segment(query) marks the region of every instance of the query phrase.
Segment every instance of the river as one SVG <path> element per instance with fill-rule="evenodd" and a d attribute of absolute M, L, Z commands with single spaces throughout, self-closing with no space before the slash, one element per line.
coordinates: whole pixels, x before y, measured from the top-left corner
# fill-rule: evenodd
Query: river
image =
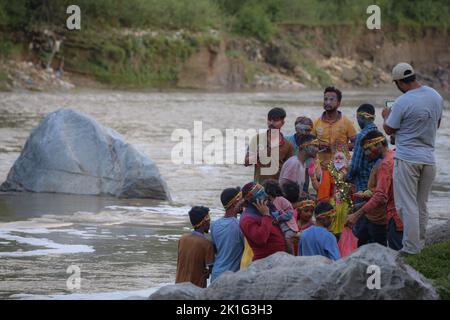
<path fill-rule="evenodd" d="M 300 115 L 316 118 L 321 114 L 322 91 L 314 91 L 265 93 L 134 92 L 82 90 L 68 93 L 32 93 L 28 92 L 0 93 L 0 182 L 4 181 L 31 131 L 48 113 L 63 107 L 69 107 L 92 116 L 102 124 L 118 131 L 130 143 L 153 159 L 167 182 L 173 199 L 172 203 L 138 199 L 119 199 L 103 197 L 26 193 L 0 193 L 0 299 L 116 299 L 147 296 L 160 286 L 174 282 L 177 256 L 176 252 L 179 236 L 190 229 L 187 213 L 191 205 L 209 205 L 214 220 L 223 214 L 219 199 L 221 189 L 232 186 L 241 186 L 252 179 L 253 170 L 237 164 L 218 165 L 200 164 L 178 165 L 171 161 L 171 150 L 179 142 L 170 140 L 174 129 L 186 129 L 193 133 L 194 121 L 202 121 L 203 131 L 210 128 L 225 129 L 265 128 L 267 110 L 274 106 L 284 107 L 287 112 L 286 124 L 282 131 L 289 134 L 293 131 L 295 118 Z M 446 105 L 436 144 L 437 175 L 429 201 L 430 225 L 438 223 L 450 217 L 449 201 L 450 191 L 450 152 L 449 101 Z M 381 125 L 381 110 L 385 100 L 397 98 L 399 92 L 392 90 L 344 91 L 341 111 L 356 123 L 355 108 L 362 102 L 372 102 L 377 108 L 376 124 Z M 79 270 L 81 280 L 80 288 L 67 286 Z"/>

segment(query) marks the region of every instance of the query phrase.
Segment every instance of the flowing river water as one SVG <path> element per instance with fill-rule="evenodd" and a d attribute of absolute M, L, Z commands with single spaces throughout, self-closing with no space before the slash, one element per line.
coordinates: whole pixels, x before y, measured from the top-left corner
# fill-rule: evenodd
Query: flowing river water
<path fill-rule="evenodd" d="M 321 114 L 322 91 L 307 91 L 287 93 L 215 93 L 181 92 L 147 93 L 112 91 L 77 91 L 69 93 L 0 93 L 0 182 L 4 181 L 31 131 L 48 113 L 63 107 L 69 107 L 92 116 L 102 124 L 118 131 L 126 140 L 155 161 L 170 190 L 173 202 L 161 202 L 144 199 L 120 199 L 105 197 L 28 193 L 0 193 L 0 299 L 115 299 L 147 296 L 160 286 L 174 282 L 177 256 L 177 242 L 181 234 L 190 230 L 187 213 L 191 205 L 209 205 L 214 220 L 223 214 L 219 199 L 221 189 L 232 186 L 241 186 L 252 179 L 253 170 L 237 164 L 214 165 L 204 164 L 175 164 L 171 159 L 171 150 L 179 142 L 170 140 L 174 129 L 186 129 L 193 133 L 194 121 L 202 121 L 203 132 L 210 128 L 257 129 L 265 127 L 267 111 L 274 106 L 284 107 L 288 114 L 283 133 L 292 133 L 295 118 L 300 115 L 316 118 Z M 436 144 L 436 154 L 438 165 L 437 175 L 429 201 L 430 226 L 450 218 L 450 163 L 448 159 L 450 152 L 450 119 L 449 102 L 447 101 Z M 399 93 L 393 90 L 363 91 L 345 91 L 341 111 L 356 123 L 355 109 L 361 102 L 370 102 L 377 106 L 377 125 L 381 124 L 381 110 L 385 100 L 396 98 Z M 73 278 L 75 270 L 80 271 L 81 281 L 79 289 L 68 286 Z"/>

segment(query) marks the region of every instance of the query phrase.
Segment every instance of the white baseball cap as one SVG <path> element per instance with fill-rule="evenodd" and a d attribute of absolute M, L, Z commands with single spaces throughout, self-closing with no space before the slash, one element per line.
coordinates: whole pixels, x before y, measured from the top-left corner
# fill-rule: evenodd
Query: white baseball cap
<path fill-rule="evenodd" d="M 399 63 L 393 68 L 392 72 L 392 76 L 394 81 L 399 80 L 401 80 L 415 74 L 413 67 L 410 64 L 406 63 Z"/>

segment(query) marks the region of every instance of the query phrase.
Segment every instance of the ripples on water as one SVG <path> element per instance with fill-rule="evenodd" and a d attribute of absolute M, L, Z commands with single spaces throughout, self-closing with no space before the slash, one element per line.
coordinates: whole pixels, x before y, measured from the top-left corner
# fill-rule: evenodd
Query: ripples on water
<path fill-rule="evenodd" d="M 62 107 L 69 107 L 88 114 L 105 126 L 111 127 L 124 136 L 127 141 L 152 158 L 157 164 L 171 191 L 174 203 L 156 202 L 151 200 L 42 194 L 0 194 L 0 298 L 27 299 L 110 299 L 132 297 L 146 297 L 158 286 L 173 282 L 175 277 L 177 239 L 189 229 L 187 213 L 191 205 L 205 205 L 212 208 L 213 220 L 223 214 L 218 196 L 223 188 L 233 186 L 241 186 L 252 179 L 252 169 L 237 165 L 175 165 L 170 161 L 171 149 L 178 142 L 170 140 L 174 129 L 187 129 L 192 132 L 195 121 L 202 121 L 203 131 L 210 128 L 257 129 L 265 127 L 266 115 L 270 107 L 280 106 L 286 109 L 288 115 L 283 133 L 292 133 L 295 118 L 301 114 L 316 119 L 321 113 L 322 91 L 308 91 L 297 93 L 200 93 L 194 92 L 144 93 L 109 91 L 83 91 L 72 93 L 0 93 L 0 180 L 4 181 L 9 170 L 18 156 L 30 132 L 46 114 Z M 429 203 L 432 224 L 449 217 L 450 182 L 448 157 L 450 147 L 448 100 L 436 144 L 438 171 Z M 377 125 L 381 125 L 381 109 L 386 99 L 393 99 L 399 95 L 394 91 L 344 91 L 342 112 L 353 120 L 356 126 L 355 109 L 361 102 L 369 102 L 377 106 Z M 80 266 L 82 279 L 81 289 L 73 292 L 66 289 L 66 281 L 69 276 L 66 272 L 67 267 L 74 264 Z"/>

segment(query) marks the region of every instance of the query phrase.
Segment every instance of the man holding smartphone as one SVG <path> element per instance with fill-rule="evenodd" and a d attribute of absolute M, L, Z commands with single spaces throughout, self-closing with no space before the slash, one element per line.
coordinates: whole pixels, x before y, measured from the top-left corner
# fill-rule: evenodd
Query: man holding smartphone
<path fill-rule="evenodd" d="M 395 133 L 396 143 L 396 150 L 394 166 L 394 194 L 396 208 L 404 225 L 403 242 L 403 247 L 401 251 L 410 254 L 418 254 L 424 246 L 428 213 L 426 204 L 436 173 L 434 150 L 437 129 L 439 128 L 443 110 L 443 98 L 433 89 L 417 82 L 413 67 L 406 63 L 399 63 L 392 70 L 393 79 L 398 89 L 404 94 L 397 98 L 392 108 L 385 108 L 382 113 L 384 120 L 384 130 L 389 136 Z"/>

